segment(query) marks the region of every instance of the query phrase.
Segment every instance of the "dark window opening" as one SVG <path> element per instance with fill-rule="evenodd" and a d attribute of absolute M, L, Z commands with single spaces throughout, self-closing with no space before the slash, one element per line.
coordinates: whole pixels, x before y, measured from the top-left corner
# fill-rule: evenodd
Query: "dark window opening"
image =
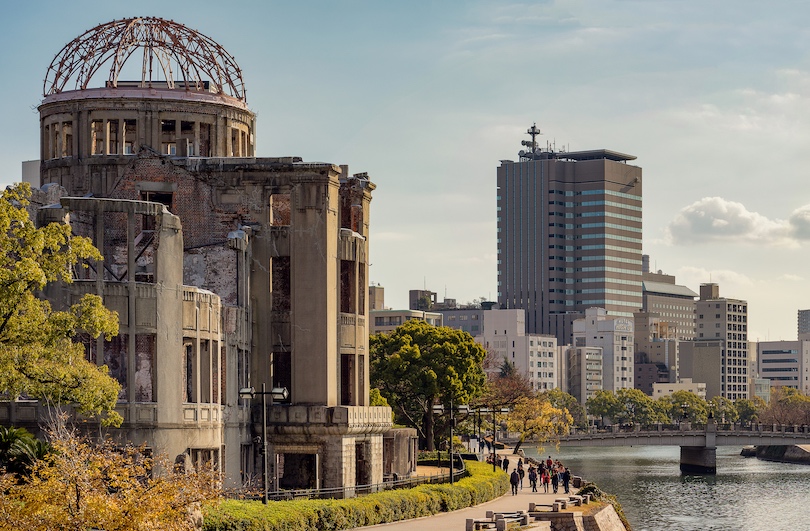
<path fill-rule="evenodd" d="M 291 311 L 290 268 L 290 257 L 277 257 L 271 259 L 271 283 L 272 311 Z"/>
<path fill-rule="evenodd" d="M 354 355 L 348 354 L 341 355 L 341 405 L 354 405 L 355 385 L 355 362 Z"/>
<path fill-rule="evenodd" d="M 341 313 L 356 313 L 356 292 L 357 288 L 356 275 L 356 263 L 349 260 L 341 260 L 341 287 L 340 291 L 341 303 Z"/>

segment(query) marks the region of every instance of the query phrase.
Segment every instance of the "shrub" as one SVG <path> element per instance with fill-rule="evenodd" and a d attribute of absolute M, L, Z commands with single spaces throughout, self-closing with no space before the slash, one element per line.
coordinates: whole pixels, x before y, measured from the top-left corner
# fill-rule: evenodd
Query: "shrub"
<path fill-rule="evenodd" d="M 509 488 L 508 477 L 500 470 L 493 472 L 491 466 L 484 463 L 468 462 L 469 476 L 458 481 L 453 485 L 445 484 L 424 484 L 411 489 L 392 490 L 344 500 L 315 500 L 277 501 L 264 505 L 258 501 L 228 500 L 205 507 L 204 530 L 209 531 L 293 531 L 313 529 L 339 530 L 421 517 L 478 504 L 505 494 Z"/>

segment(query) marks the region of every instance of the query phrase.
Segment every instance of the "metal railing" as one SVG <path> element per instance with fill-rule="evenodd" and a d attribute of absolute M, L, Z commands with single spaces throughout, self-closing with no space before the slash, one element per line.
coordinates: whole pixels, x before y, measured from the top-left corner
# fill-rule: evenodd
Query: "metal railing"
<path fill-rule="evenodd" d="M 438 484 L 450 482 L 450 471 L 443 473 L 424 476 L 416 476 L 399 479 L 389 478 L 380 483 L 341 487 L 314 489 L 299 489 L 283 490 L 268 492 L 268 499 L 274 501 L 305 499 L 334 499 L 349 498 L 389 490 L 411 488 L 424 484 Z M 453 468 L 453 480 L 457 481 L 469 475 L 463 461 L 459 460 L 461 468 Z M 244 499 L 251 499 L 258 500 L 262 499 L 261 495 L 246 495 L 240 497 Z"/>

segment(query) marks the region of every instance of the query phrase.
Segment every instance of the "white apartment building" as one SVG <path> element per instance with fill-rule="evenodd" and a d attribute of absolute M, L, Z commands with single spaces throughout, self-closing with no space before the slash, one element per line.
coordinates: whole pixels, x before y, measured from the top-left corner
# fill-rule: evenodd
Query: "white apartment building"
<path fill-rule="evenodd" d="M 370 311 L 371 323 L 369 330 L 370 335 L 378 333 L 389 333 L 395 330 L 399 326 L 410 320 L 422 320 L 434 326 L 443 326 L 443 317 L 441 313 L 428 312 L 417 310 L 399 310 L 385 309 Z"/>
<path fill-rule="evenodd" d="M 578 347 L 568 346 L 565 350 L 567 362 L 567 386 L 566 391 L 577 399 L 582 405 L 598 391 L 602 389 L 603 371 L 603 355 L 601 347 Z"/>
<path fill-rule="evenodd" d="M 665 396 L 669 396 L 678 391 L 685 391 L 693 393 L 704 399 L 707 397 L 707 388 L 706 383 L 698 382 L 693 382 L 691 378 L 683 378 L 680 382 L 674 383 L 653 383 L 653 394 L 652 398 L 657 399 Z"/>
<path fill-rule="evenodd" d="M 543 335 L 526 335 L 525 311 L 521 309 L 489 309 L 483 311 L 483 331 L 481 335 L 475 336 L 476 340 L 499 359 L 505 359 L 528 377 L 533 389 L 540 391 L 550 390 L 557 387 L 558 372 L 560 368 L 557 358 L 557 344 L 555 336 Z"/>
<path fill-rule="evenodd" d="M 573 321 L 573 327 L 574 347 L 600 347 L 603 353 L 602 366 L 603 374 L 602 383 L 603 389 L 613 391 L 624 388 L 634 389 L 634 323 L 632 318 L 607 315 L 607 311 L 602 308 L 591 307 L 585 310 L 585 318 Z"/>

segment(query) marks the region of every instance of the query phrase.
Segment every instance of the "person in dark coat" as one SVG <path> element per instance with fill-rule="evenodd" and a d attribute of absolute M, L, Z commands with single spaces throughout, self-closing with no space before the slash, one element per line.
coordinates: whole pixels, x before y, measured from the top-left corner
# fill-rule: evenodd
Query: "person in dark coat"
<path fill-rule="evenodd" d="M 504 471 L 508 472 L 509 462 L 509 461 L 508 457 L 504 457 L 502 462 L 502 466 Z"/>
<path fill-rule="evenodd" d="M 532 492 L 538 492 L 537 488 L 537 484 L 538 478 L 537 471 L 534 466 L 529 466 L 528 476 Z"/>
<path fill-rule="evenodd" d="M 511 488 L 512 492 L 512 495 L 516 495 L 518 491 L 518 485 L 520 481 L 520 477 L 516 468 L 511 474 L 510 479 Z"/>
<path fill-rule="evenodd" d="M 563 474 L 562 472 L 562 477 L 564 489 L 565 494 L 569 494 L 569 486 L 571 478 L 570 470 L 567 468 L 565 468 Z"/>

